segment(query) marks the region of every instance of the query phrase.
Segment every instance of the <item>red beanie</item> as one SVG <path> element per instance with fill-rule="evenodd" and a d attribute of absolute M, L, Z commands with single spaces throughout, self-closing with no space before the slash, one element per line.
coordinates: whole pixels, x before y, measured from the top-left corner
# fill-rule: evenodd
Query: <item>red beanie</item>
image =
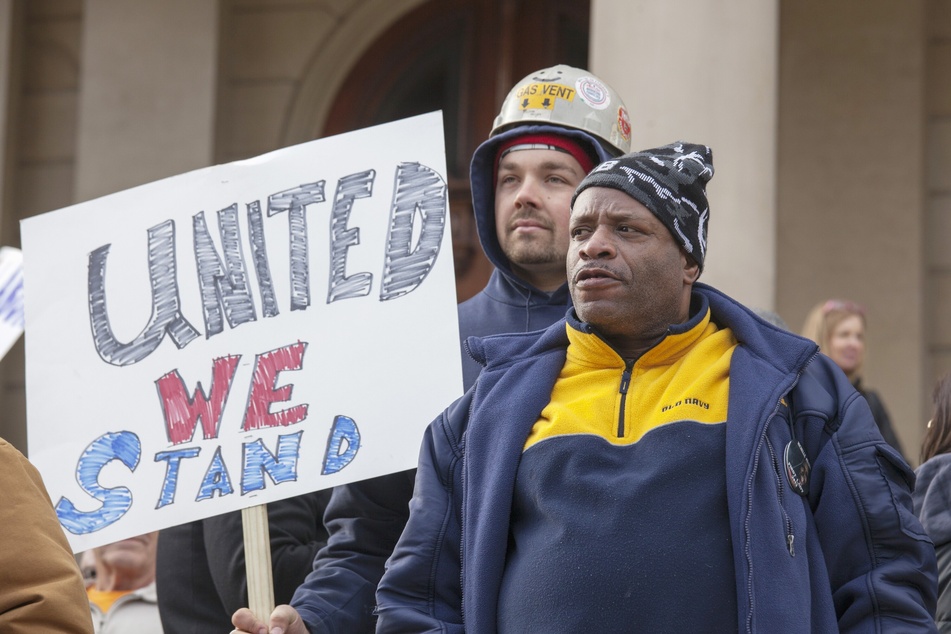
<path fill-rule="evenodd" d="M 585 174 L 592 170 L 596 163 L 581 144 L 572 139 L 554 134 L 528 134 L 511 138 L 501 144 L 496 154 L 495 165 L 497 174 L 499 164 L 503 156 L 510 151 L 533 149 L 543 149 L 561 151 L 570 155 L 578 162 Z"/>

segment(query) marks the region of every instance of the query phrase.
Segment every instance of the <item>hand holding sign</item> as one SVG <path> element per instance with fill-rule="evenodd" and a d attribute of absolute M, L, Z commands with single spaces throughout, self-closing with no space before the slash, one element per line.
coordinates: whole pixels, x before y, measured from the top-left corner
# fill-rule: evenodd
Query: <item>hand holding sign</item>
<path fill-rule="evenodd" d="M 273 628 L 280 627 L 285 634 L 309 634 L 309 633 L 300 616 L 294 608 L 288 605 L 279 605 L 266 617 L 257 618 L 251 610 L 244 608 L 237 611 L 233 616 L 232 621 L 236 629 L 231 634 L 257 634 L 261 632 L 271 632 Z"/>

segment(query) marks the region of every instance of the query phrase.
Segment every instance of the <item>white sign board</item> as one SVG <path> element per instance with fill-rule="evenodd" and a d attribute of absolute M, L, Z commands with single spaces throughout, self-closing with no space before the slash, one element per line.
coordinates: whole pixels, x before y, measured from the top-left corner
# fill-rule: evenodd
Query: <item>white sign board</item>
<path fill-rule="evenodd" d="M 254 159 L 198 170 L 22 221 L 26 307 L 26 363 L 29 457 L 41 472 L 73 548 L 78 551 L 169 526 L 415 466 L 424 427 L 462 391 L 443 132 L 439 112 L 283 149 Z"/>

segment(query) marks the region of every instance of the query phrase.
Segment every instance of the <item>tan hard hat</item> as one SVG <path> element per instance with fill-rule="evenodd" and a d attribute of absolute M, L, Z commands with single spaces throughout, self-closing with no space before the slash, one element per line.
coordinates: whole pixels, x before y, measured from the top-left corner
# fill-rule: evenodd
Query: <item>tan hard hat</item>
<path fill-rule="evenodd" d="M 516 125 L 536 123 L 547 123 L 585 131 L 599 138 L 621 154 L 629 153 L 631 145 L 631 126 L 627 109 L 620 97 L 611 87 L 588 71 L 565 65 L 557 65 L 530 74 L 517 83 L 508 94 L 494 123 L 490 136 L 497 134 Z"/>

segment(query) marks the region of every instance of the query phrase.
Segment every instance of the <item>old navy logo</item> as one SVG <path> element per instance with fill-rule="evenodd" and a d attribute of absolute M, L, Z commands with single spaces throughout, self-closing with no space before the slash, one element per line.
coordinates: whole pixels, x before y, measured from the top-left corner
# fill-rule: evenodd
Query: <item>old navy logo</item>
<path fill-rule="evenodd" d="M 693 405 L 706 410 L 710 410 L 710 405 L 707 403 L 696 398 L 685 398 L 675 402 L 675 403 L 663 406 L 661 411 L 665 412 L 677 407 L 684 405 Z"/>

